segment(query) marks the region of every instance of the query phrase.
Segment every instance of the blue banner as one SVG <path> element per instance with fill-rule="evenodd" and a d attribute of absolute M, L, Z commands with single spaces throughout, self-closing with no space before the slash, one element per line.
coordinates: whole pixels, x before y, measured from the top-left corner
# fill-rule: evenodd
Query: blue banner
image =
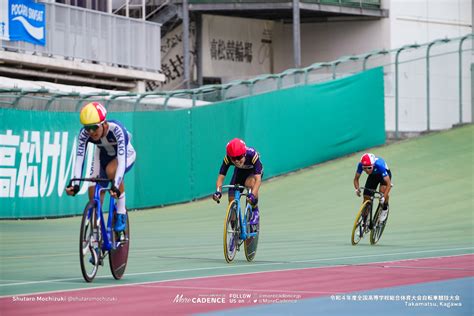
<path fill-rule="evenodd" d="M 9 0 L 9 18 L 10 40 L 13 41 L 24 41 L 43 46 L 46 44 L 46 27 L 45 5 L 43 4 L 36 3 L 30 0 Z"/>

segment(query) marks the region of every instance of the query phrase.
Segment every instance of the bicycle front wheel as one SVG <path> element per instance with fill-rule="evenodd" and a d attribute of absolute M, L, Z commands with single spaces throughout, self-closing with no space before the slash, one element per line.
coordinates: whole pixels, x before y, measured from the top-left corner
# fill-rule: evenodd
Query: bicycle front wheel
<path fill-rule="evenodd" d="M 100 226 L 97 221 L 97 206 L 95 201 L 88 203 L 83 213 L 80 230 L 79 253 L 81 270 L 83 277 L 86 282 L 92 282 L 96 275 L 98 270 L 100 251 L 99 243 L 100 237 Z"/>
<path fill-rule="evenodd" d="M 115 227 L 115 223 L 117 214 L 114 211 L 114 216 L 112 220 L 112 249 L 109 252 L 109 263 L 111 272 L 114 278 L 118 280 L 121 279 L 125 271 L 127 265 L 129 249 L 130 239 L 130 228 L 129 217 L 127 213 L 126 220 L 126 227 L 125 231 L 118 233 L 113 231 L 113 227 Z"/>
<path fill-rule="evenodd" d="M 376 212 L 374 217 L 375 219 L 375 224 L 370 234 L 370 242 L 373 246 L 374 245 L 379 241 L 382 235 L 388 220 L 389 211 L 387 209 L 387 216 L 384 221 L 380 221 L 379 217 L 381 212 L 382 212 L 382 207 L 383 206 L 379 205 Z"/>
<path fill-rule="evenodd" d="M 257 225 L 251 225 L 249 224 L 251 217 L 251 208 L 248 204 L 246 208 L 246 213 L 247 233 L 252 233 L 257 232 L 256 236 L 252 237 L 249 237 L 245 240 L 244 245 L 245 254 L 247 261 L 251 262 L 254 258 L 256 254 L 258 244 L 259 232 L 260 220 Z M 260 219 L 261 221 L 261 216 Z"/>
<path fill-rule="evenodd" d="M 239 224 L 237 213 L 238 205 L 237 207 L 237 202 L 234 200 L 229 203 L 226 214 L 224 225 L 224 234 L 223 238 L 224 252 L 225 261 L 229 263 L 232 262 L 235 257 L 237 250 L 240 235 Z"/>
<path fill-rule="evenodd" d="M 367 217 L 370 212 L 370 200 L 367 200 L 362 204 L 358 213 L 355 220 L 352 231 L 351 240 L 352 245 L 357 245 L 362 238 L 364 234 L 365 225 L 366 225 L 365 221 L 367 220 Z M 363 218 L 365 217 L 366 219 Z"/>

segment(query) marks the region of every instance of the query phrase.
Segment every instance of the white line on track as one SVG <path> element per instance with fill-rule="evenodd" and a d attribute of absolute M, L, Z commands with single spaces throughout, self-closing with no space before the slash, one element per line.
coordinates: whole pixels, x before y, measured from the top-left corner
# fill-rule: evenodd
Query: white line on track
<path fill-rule="evenodd" d="M 292 270 L 301 270 L 319 268 L 328 268 L 346 266 L 360 266 L 370 264 L 385 264 L 393 262 L 399 262 L 417 260 L 442 258 L 463 256 L 470 255 L 474 253 L 465 253 L 448 256 L 441 256 L 414 258 L 405 259 L 363 263 L 314 267 L 298 268 L 293 268 L 274 270 L 255 272 L 248 272 L 232 274 L 228 274 L 183 278 L 154 281 L 141 282 L 124 284 L 97 286 L 97 287 L 50 291 L 0 296 L 0 298 L 19 296 L 35 295 L 52 293 L 91 290 L 104 288 L 128 286 L 139 286 L 156 283 L 190 280 L 206 278 L 227 277 L 242 275 L 278 272 Z M 147 275 L 151 275 L 172 273 L 224 269 L 253 268 L 260 266 L 266 266 L 290 264 L 308 263 L 312 263 L 335 260 L 341 260 L 367 258 L 374 257 L 385 257 L 397 255 L 403 255 L 451 251 L 468 250 L 473 250 L 474 247 L 467 247 L 465 248 L 437 249 L 420 251 L 391 253 L 367 255 L 330 258 L 296 261 L 267 263 L 248 265 L 232 265 L 212 267 L 189 269 L 172 270 L 135 273 L 125 274 L 128 276 Z M 24 282 L 0 284 L 0 287 L 28 285 L 37 284 L 54 283 L 70 281 L 79 281 L 83 278 L 66 278 L 62 279 Z M 95 279 L 104 278 L 111 278 L 108 276 L 100 276 Z"/>
<path fill-rule="evenodd" d="M 284 293 L 307 294 L 336 294 L 335 292 L 321 291 L 309 291 L 289 290 L 281 289 L 283 290 L 273 289 L 253 289 L 231 288 L 227 288 L 221 287 L 223 288 L 207 287 L 200 287 L 178 286 L 173 286 L 158 284 L 144 284 L 142 285 L 137 285 L 140 287 L 151 288 L 182 289 L 180 290 L 187 289 L 193 290 L 218 291 L 230 291 L 253 292 L 262 292 L 266 293 L 270 292 L 277 293 Z"/>

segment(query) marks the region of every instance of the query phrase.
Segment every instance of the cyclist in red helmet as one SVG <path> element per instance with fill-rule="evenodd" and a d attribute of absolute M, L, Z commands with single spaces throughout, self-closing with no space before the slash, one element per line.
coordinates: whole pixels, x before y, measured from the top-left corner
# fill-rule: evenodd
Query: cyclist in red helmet
<path fill-rule="evenodd" d="M 392 185 L 391 181 L 392 175 L 387 163 L 381 157 L 377 157 L 371 153 L 365 153 L 361 158 L 357 166 L 357 168 L 353 182 L 357 196 L 361 196 L 361 191 L 359 187 L 359 181 L 362 171 L 368 174 L 365 187 L 376 191 L 378 185 L 380 184 L 379 191 L 384 194 L 380 201 L 383 205 L 383 209 L 380 218 L 383 222 L 387 216 L 389 203 L 389 194 Z M 370 197 L 373 193 L 368 190 L 364 190 L 363 194 L 364 196 L 364 201 L 370 199 Z"/>
<path fill-rule="evenodd" d="M 226 154 L 220 168 L 216 183 L 216 191 L 213 195 L 213 200 L 218 201 L 222 196 L 222 186 L 228 170 L 231 165 L 235 166 L 234 172 L 230 184 L 239 184 L 247 187 L 251 189 L 252 193 L 248 195 L 247 200 L 251 204 L 253 209 L 250 224 L 255 226 L 259 221 L 258 196 L 260 186 L 262 181 L 263 171 L 263 166 L 260 160 L 259 154 L 253 147 L 247 147 L 244 141 L 235 137 L 226 145 Z M 228 197 L 231 202 L 234 198 L 234 192 L 236 191 L 230 188 Z"/>

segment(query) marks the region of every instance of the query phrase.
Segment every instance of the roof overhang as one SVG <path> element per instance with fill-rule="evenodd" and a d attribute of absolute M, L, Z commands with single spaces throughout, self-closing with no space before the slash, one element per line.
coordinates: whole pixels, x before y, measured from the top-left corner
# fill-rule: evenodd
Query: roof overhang
<path fill-rule="evenodd" d="M 157 72 L 149 72 L 127 68 L 114 67 L 100 64 L 87 63 L 77 60 L 68 60 L 61 58 L 49 57 L 32 54 L 4 51 L 0 51 L 0 73 L 9 77 L 28 78 L 33 78 L 45 80 L 50 80 L 61 83 L 78 83 L 115 89 L 134 89 L 138 81 L 165 81 L 165 76 Z"/>
<path fill-rule="evenodd" d="M 285 2 L 276 2 L 269 1 L 257 3 L 211 3 L 189 4 L 189 10 L 202 13 L 221 15 L 236 16 L 252 18 L 276 20 L 287 22 L 291 22 L 293 14 L 293 6 L 291 1 Z M 348 6 L 314 3 L 299 3 L 300 11 L 300 17 L 301 23 L 307 23 L 317 21 L 325 21 L 329 18 L 340 17 L 359 17 L 363 19 L 371 18 L 376 19 L 385 18 L 389 16 L 389 10 L 374 7 L 356 6 L 352 7 Z"/>

